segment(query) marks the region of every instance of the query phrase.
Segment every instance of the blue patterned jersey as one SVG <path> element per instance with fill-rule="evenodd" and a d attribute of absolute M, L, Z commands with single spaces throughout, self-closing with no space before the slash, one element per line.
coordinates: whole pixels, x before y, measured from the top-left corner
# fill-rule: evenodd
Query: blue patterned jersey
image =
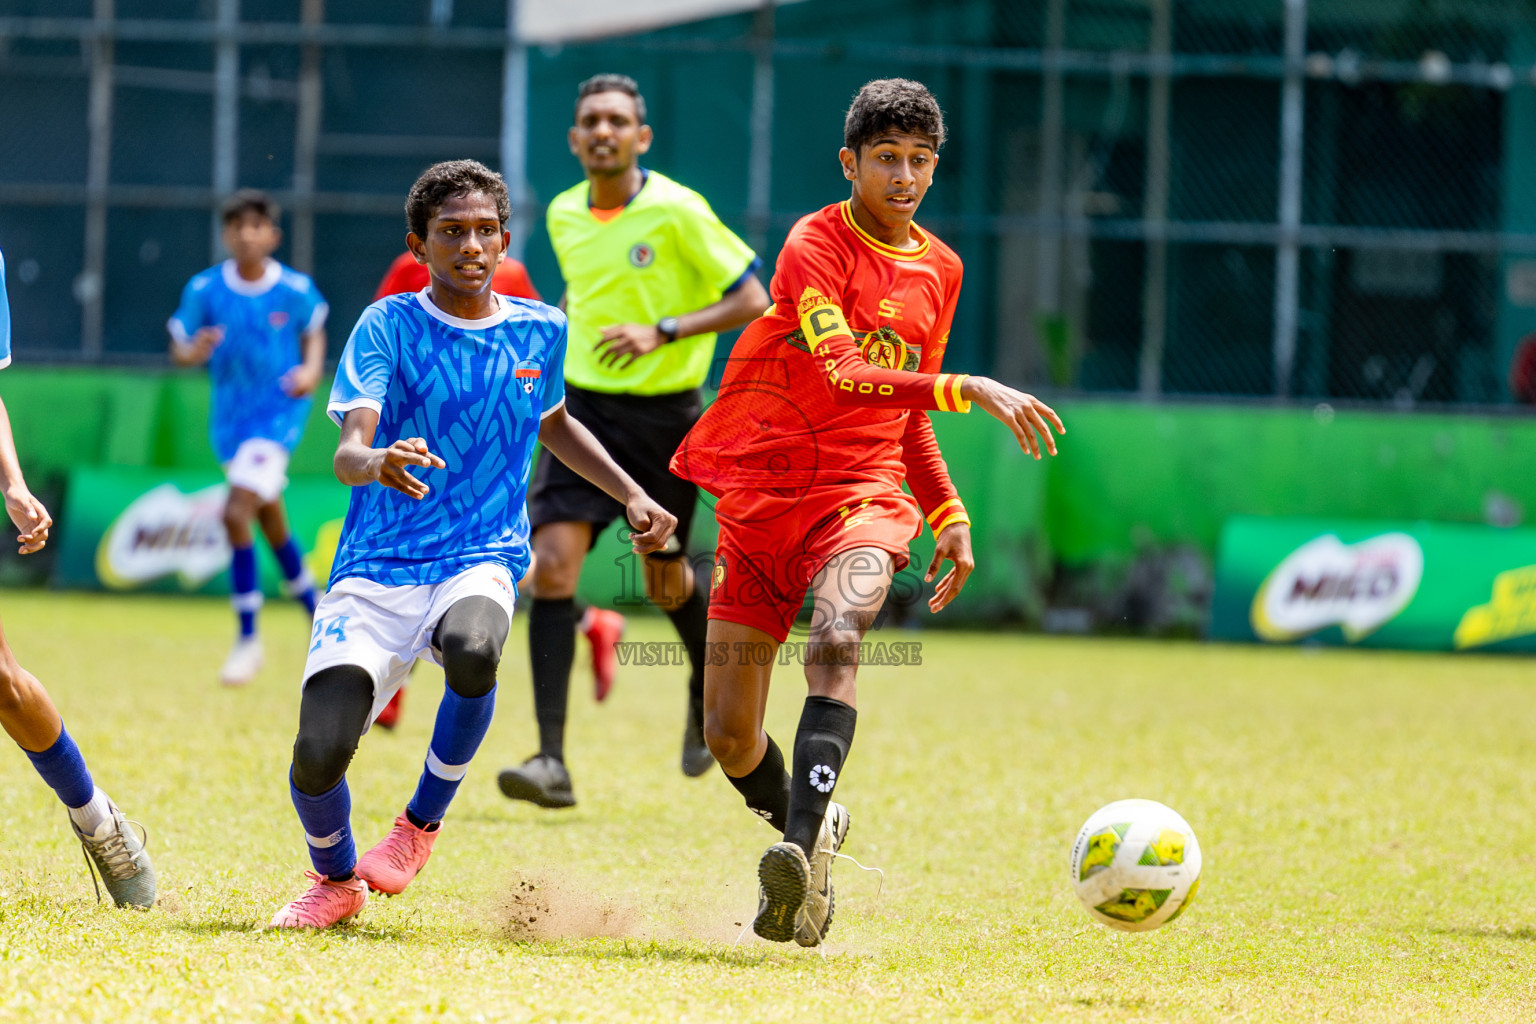
<path fill-rule="evenodd" d="M 11 339 L 9 306 L 5 288 L 5 265 L 3 252 L 0 252 L 0 368 L 8 366 L 11 360 Z"/>
<path fill-rule="evenodd" d="M 330 583 L 357 576 L 386 585 L 438 583 L 477 563 L 498 562 L 519 580 L 530 565 L 526 491 L 540 422 L 565 402 L 563 367 L 567 336 L 565 314 L 538 301 L 498 296 L 499 312 L 482 320 L 465 321 L 441 312 L 424 292 L 382 298 L 365 309 L 345 347 L 327 409 L 338 425 L 349 410 L 364 407 L 380 412 L 374 448 L 419 435 L 447 464 L 445 469 L 412 469 L 432 489 L 420 501 L 377 483 L 353 488 Z"/>
<path fill-rule="evenodd" d="M 173 337 L 183 342 L 202 327 L 222 327 L 223 340 L 213 351 L 208 364 L 212 385 L 209 433 L 218 461 L 229 462 L 242 442 L 254 438 L 270 439 L 292 450 L 300 438 L 312 403 L 309 397 L 295 399 L 287 395 L 282 386 L 283 375 L 302 362 L 302 335 L 323 326 L 329 309 L 311 279 L 270 259 L 263 279 L 252 283 L 241 279 L 232 260 L 199 273 L 185 286 L 179 307 L 167 325 Z"/>

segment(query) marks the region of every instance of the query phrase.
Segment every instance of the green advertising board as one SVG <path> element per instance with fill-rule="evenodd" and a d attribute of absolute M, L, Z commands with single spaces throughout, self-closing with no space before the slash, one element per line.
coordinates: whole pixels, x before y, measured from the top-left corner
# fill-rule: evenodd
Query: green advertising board
<path fill-rule="evenodd" d="M 1219 547 L 1211 635 L 1219 640 L 1291 643 L 1307 640 L 1356 646 L 1418 650 L 1536 652 L 1536 530 L 1431 522 L 1353 521 L 1235 517 L 1226 522 Z"/>
<path fill-rule="evenodd" d="M 54 563 L 52 583 L 61 588 L 138 592 L 228 594 L 230 553 L 221 517 L 227 487 L 217 471 L 122 467 L 84 467 L 71 470 L 58 533 L 59 553 Z M 349 498 L 349 489 L 330 475 L 298 475 L 291 478 L 283 498 L 292 530 L 321 589 L 328 580 Z M 601 531 L 584 566 L 578 593 L 586 603 L 618 608 L 629 615 L 645 607 L 640 562 L 623 538 L 628 530 L 616 521 Z M 265 542 L 256 543 L 263 592 L 272 598 L 282 594 L 280 571 Z M 693 532 L 696 552 L 713 549 L 714 520 L 708 507 L 700 505 Z M 708 555 L 701 560 L 707 572 Z"/>
<path fill-rule="evenodd" d="M 67 588 L 217 594 L 228 594 L 229 549 L 221 516 L 227 488 L 220 473 L 200 470 L 183 471 L 124 467 L 88 467 L 70 471 L 60 549 L 54 567 L 53 584 Z M 292 478 L 284 495 L 291 530 L 307 554 L 312 573 L 323 584 L 329 573 L 348 500 L 348 489 L 331 477 L 301 476 Z M 271 597 L 281 594 L 281 572 L 264 543 L 257 546 L 263 591 Z"/>

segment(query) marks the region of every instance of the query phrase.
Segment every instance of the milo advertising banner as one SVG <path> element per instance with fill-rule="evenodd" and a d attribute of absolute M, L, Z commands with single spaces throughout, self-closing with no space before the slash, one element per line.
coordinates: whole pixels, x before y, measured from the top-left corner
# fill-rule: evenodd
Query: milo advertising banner
<path fill-rule="evenodd" d="M 214 472 L 98 467 L 71 471 L 60 531 L 61 543 L 53 574 L 54 585 L 68 588 L 228 594 L 230 551 L 221 517 L 227 489 L 221 475 Z M 323 590 L 332 562 L 348 500 L 348 489 L 330 477 L 295 477 L 283 496 L 291 530 L 306 553 L 310 568 Z M 263 591 L 272 598 L 281 594 L 281 573 L 264 540 L 256 541 Z"/>
<path fill-rule="evenodd" d="M 1308 639 L 1332 644 L 1424 650 L 1536 651 L 1536 530 L 1506 529 L 1466 524 L 1243 518 L 1228 519 L 1221 536 L 1211 632 L 1214 639 L 1288 644 Z"/>

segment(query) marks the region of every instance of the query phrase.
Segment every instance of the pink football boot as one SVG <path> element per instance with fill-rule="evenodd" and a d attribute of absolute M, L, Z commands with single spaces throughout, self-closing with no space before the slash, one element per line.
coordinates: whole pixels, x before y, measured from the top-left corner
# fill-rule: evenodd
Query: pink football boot
<path fill-rule="evenodd" d="M 311 887 L 296 899 L 280 909 L 269 924 L 269 928 L 326 928 L 351 919 L 364 907 L 368 893 L 366 882 L 357 877 L 346 881 L 334 881 L 307 870 L 305 874 L 311 881 Z"/>
<path fill-rule="evenodd" d="M 372 890 L 389 895 L 396 895 L 404 891 L 425 865 L 441 828 L 428 831 L 418 828 L 403 814 L 396 818 L 392 828 L 385 838 L 363 855 L 356 867 L 356 873 Z"/>

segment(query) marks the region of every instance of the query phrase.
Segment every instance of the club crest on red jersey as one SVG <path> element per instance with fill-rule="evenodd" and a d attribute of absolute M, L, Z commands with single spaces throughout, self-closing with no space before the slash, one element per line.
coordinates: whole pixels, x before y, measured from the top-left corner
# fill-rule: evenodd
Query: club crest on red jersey
<path fill-rule="evenodd" d="M 908 349 L 905 343 L 895 329 L 889 326 L 881 326 L 875 330 L 867 333 L 860 344 L 860 353 L 867 363 L 877 367 L 892 370 L 906 369 Z"/>

